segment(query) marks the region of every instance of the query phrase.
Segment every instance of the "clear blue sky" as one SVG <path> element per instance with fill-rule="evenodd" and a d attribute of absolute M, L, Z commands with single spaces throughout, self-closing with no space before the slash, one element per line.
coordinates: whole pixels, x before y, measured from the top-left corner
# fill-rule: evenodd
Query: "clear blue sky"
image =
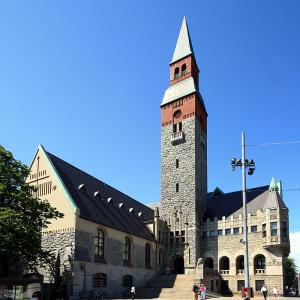
<path fill-rule="evenodd" d="M 208 176 L 210 190 L 218 186 L 225 191 L 239 190 L 241 186 L 241 172 L 231 172 L 230 160 L 233 156 L 240 157 L 240 133 L 245 130 L 248 144 L 293 140 L 300 140 L 300 17 L 300 0 L 267 1 L 263 0 L 252 1 L 198 1 L 102 1 L 0 1 L 0 100 L 1 104 L 0 125 L 0 143 L 13 152 L 17 158 L 29 164 L 39 143 L 51 152 L 119 189 L 144 203 L 158 202 L 160 197 L 160 104 L 169 79 L 169 63 L 173 54 L 183 15 L 187 18 L 195 52 L 200 70 L 200 88 L 209 114 L 208 125 Z M 249 187 L 269 184 L 272 176 L 283 181 L 283 189 L 300 188 L 299 171 L 300 144 L 248 148 L 248 158 L 255 158 L 257 168 L 255 175 L 247 179 Z M 284 198 L 290 209 L 290 232 L 300 231 L 300 192 L 285 191 Z"/>

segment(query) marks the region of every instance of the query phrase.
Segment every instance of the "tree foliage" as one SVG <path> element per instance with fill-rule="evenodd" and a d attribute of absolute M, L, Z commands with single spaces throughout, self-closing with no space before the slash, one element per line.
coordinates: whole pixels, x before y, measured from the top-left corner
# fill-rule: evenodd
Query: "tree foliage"
<path fill-rule="evenodd" d="M 285 281 L 285 286 L 287 286 L 291 287 L 293 284 L 293 280 L 294 280 L 297 273 L 297 267 L 294 259 L 290 257 L 286 257 L 284 260 Z"/>
<path fill-rule="evenodd" d="M 24 269 L 31 269 L 36 266 L 43 264 L 51 258 L 50 253 L 41 249 L 41 229 L 47 227 L 51 220 L 64 216 L 50 205 L 48 201 L 38 199 L 35 195 L 35 188 L 26 183 L 26 179 L 29 174 L 29 168 L 21 162 L 15 159 L 12 154 L 0 145 L 0 260 L 2 273 L 8 273 L 9 266 L 18 266 Z M 8 274 L 1 274 L 4 276 Z"/>

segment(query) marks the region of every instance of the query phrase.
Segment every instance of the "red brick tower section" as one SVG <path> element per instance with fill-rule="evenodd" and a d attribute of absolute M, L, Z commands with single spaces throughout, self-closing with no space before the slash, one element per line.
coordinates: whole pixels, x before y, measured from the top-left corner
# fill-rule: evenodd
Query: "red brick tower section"
<path fill-rule="evenodd" d="M 172 102 L 161 106 L 161 126 L 169 125 L 181 122 L 185 119 L 194 116 L 196 116 L 202 127 L 206 133 L 207 129 L 207 114 L 201 95 L 196 94 L 199 87 L 199 70 L 194 57 L 191 53 L 190 55 L 180 60 L 170 64 L 170 86 L 171 86 L 190 77 L 193 77 L 196 87 L 196 91 L 190 94 L 175 100 Z"/>

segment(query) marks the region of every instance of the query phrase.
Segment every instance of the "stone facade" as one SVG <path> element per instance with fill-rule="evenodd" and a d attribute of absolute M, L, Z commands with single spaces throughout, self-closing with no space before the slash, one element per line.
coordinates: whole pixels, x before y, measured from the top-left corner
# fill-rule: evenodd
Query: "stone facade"
<path fill-rule="evenodd" d="M 166 220 L 171 227 L 170 231 L 185 231 L 185 244 L 188 244 L 189 254 L 188 265 L 184 266 L 194 268 L 198 257 L 200 256 L 200 249 L 199 245 L 196 241 L 200 234 L 200 212 L 205 209 L 206 191 L 207 186 L 205 173 L 206 171 L 206 135 L 201 129 L 198 120 L 193 116 L 182 121 L 182 131 L 184 134 L 184 141 L 174 145 L 171 141 L 173 130 L 172 125 L 162 127 L 161 140 L 161 209 L 162 219 Z M 175 223 L 171 221 L 179 211 L 185 223 L 176 228 Z M 175 249 L 170 245 L 168 256 L 172 255 Z M 183 256 L 184 245 L 176 250 Z M 179 187 L 176 192 L 176 183 Z M 187 226 L 183 225 L 187 222 Z"/>
<path fill-rule="evenodd" d="M 284 291 L 284 282 L 283 259 L 289 254 L 289 249 L 288 226 L 283 227 L 282 224 L 288 225 L 288 210 L 279 208 L 275 209 L 258 210 L 254 215 L 248 213 L 248 234 L 249 256 L 249 264 L 250 286 L 253 287 L 255 292 L 260 292 L 260 283 L 263 281 L 270 289 L 277 287 L 280 291 Z M 204 265 L 211 258 L 214 264 L 210 269 L 217 271 L 220 275 L 220 282 L 217 289 L 215 283 L 215 291 L 221 291 L 222 280 L 228 284 L 229 291 L 236 293 L 239 291 L 238 282 L 244 280 L 244 266 L 239 263 L 239 259 L 243 261 L 244 254 L 243 237 L 243 216 L 241 215 L 234 217 L 233 215 L 228 218 L 223 217 L 222 219 L 207 220 L 203 223 L 202 242 L 203 261 Z M 276 222 L 277 226 L 275 232 L 270 229 L 270 222 Z M 229 261 L 229 265 L 224 269 L 224 264 L 222 262 L 226 256 Z M 258 263 L 259 258 L 263 258 L 264 264 Z M 271 191 L 268 193 L 275 193 Z"/>

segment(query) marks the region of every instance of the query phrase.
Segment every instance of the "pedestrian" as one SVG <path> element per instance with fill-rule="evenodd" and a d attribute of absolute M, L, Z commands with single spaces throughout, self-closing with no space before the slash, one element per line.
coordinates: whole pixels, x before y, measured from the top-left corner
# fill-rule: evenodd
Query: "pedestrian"
<path fill-rule="evenodd" d="M 268 289 L 265 285 L 264 283 L 261 289 L 261 293 L 262 291 L 265 300 L 267 300 L 267 297 Z"/>
<path fill-rule="evenodd" d="M 201 300 L 205 300 L 206 298 L 206 288 L 204 283 L 203 282 L 200 286 L 200 298 Z"/>
<path fill-rule="evenodd" d="M 135 288 L 133 285 L 131 288 L 131 299 L 134 300 L 135 298 Z"/>
<path fill-rule="evenodd" d="M 195 282 L 193 285 L 192 291 L 193 289 L 194 296 L 194 300 L 198 300 L 198 296 L 199 288 L 197 284 Z"/>
<path fill-rule="evenodd" d="M 275 298 L 276 300 L 279 294 L 279 292 L 276 286 L 275 288 L 274 286 L 273 290 L 273 294 Z"/>

